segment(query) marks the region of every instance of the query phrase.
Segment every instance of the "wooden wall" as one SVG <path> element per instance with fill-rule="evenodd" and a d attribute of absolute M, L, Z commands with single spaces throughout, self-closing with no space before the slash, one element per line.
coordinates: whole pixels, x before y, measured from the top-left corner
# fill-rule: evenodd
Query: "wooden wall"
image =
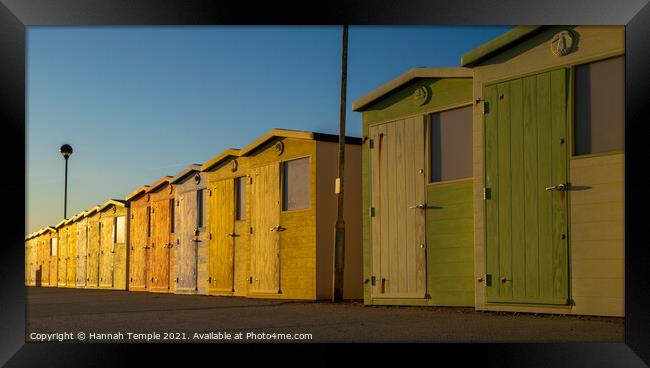
<path fill-rule="evenodd" d="M 597 183 L 603 179 L 592 175 L 588 181 L 589 172 L 598 171 L 597 166 L 602 164 L 606 172 L 615 173 L 621 172 L 613 162 L 606 164 L 598 160 L 589 161 L 585 158 L 571 160 L 569 167 L 571 181 L 580 180 L 586 185 L 594 188 L 589 194 L 571 190 L 569 194 L 570 220 L 569 239 L 569 250 L 571 259 L 569 281 L 570 297 L 575 306 L 553 306 L 489 304 L 485 301 L 485 287 L 477 281 L 476 286 L 475 302 L 477 310 L 500 310 L 541 313 L 586 314 L 622 316 L 624 308 L 622 294 L 623 290 L 622 269 L 624 263 L 622 234 L 623 218 L 608 217 L 601 221 L 617 225 L 610 228 L 613 234 L 598 234 L 600 250 L 606 249 L 606 254 L 601 253 L 597 261 L 584 253 L 585 241 L 595 241 L 594 223 L 590 224 L 583 209 L 587 207 L 584 201 L 607 193 L 611 196 L 609 203 L 594 204 L 594 209 L 600 211 L 608 208 L 611 213 L 605 216 L 622 213 L 623 180 L 617 173 L 609 184 Z M 508 49 L 488 59 L 474 67 L 473 95 L 475 100 L 483 99 L 483 89 L 486 84 L 525 76 L 564 67 L 570 68 L 576 65 L 624 54 L 625 36 L 623 26 L 578 26 L 573 27 L 551 27 Z M 485 278 L 484 220 L 485 208 L 483 199 L 484 175 L 484 154 L 483 103 L 474 105 L 473 133 L 474 165 L 474 258 L 474 278 Z M 551 39 L 558 31 L 570 28 L 578 35 L 577 46 L 573 52 L 561 57 L 551 54 Z M 594 271 L 598 268 L 607 275 L 602 286 L 596 286 L 602 279 L 594 277 Z M 623 160 L 621 155 L 610 160 Z M 578 209 L 577 220 L 574 213 Z M 602 295 L 602 300 L 595 302 Z"/>
<path fill-rule="evenodd" d="M 317 267 L 316 271 L 317 283 L 317 299 L 331 299 L 333 290 L 333 267 L 335 226 L 337 218 L 337 196 L 335 192 L 335 180 L 338 176 L 338 142 L 322 142 L 318 141 L 316 145 L 316 173 L 317 177 L 316 188 L 316 213 Z M 343 294 L 344 299 L 363 299 L 363 256 L 361 198 L 361 145 L 346 144 L 345 156 L 344 210 L 345 232 L 345 248 Z"/>
<path fill-rule="evenodd" d="M 99 213 L 95 212 L 87 217 L 88 226 L 87 265 L 87 281 L 86 288 L 99 288 L 100 268 L 100 233 L 99 222 L 100 218 Z"/>
<path fill-rule="evenodd" d="M 472 78 L 424 78 L 413 81 L 391 92 L 381 99 L 362 109 L 363 133 L 365 142 L 362 147 L 362 208 L 363 230 L 363 264 L 364 300 L 365 304 L 470 306 L 474 304 L 473 269 L 473 239 L 472 180 L 453 180 L 445 182 L 431 183 L 426 184 L 426 202 L 429 207 L 426 212 L 427 292 L 427 299 L 373 299 L 371 295 L 371 263 L 372 259 L 370 227 L 371 185 L 370 151 L 368 141 L 370 127 L 377 125 L 411 117 L 424 117 L 426 125 L 430 123 L 426 115 L 467 105 L 472 102 Z M 429 89 L 431 97 L 422 105 L 415 104 L 412 99 L 413 93 L 423 85 Z M 425 156 L 429 156 L 429 139 L 425 138 Z M 426 178 L 430 177 L 430 167 L 427 163 L 425 170 Z"/>
<path fill-rule="evenodd" d="M 117 205 L 110 205 L 102 210 L 99 215 L 102 229 L 101 231 L 99 265 L 100 285 L 101 288 L 121 290 L 126 290 L 127 286 L 128 260 L 127 243 L 128 245 L 128 220 L 125 225 L 125 242 L 114 243 L 114 218 L 121 217 L 129 218 L 129 208 Z"/>
<path fill-rule="evenodd" d="M 77 225 L 75 221 L 67 225 L 68 239 L 67 255 L 66 260 L 67 260 L 66 271 L 66 286 L 69 288 L 76 288 L 76 268 L 78 255 L 77 252 Z"/>
<path fill-rule="evenodd" d="M 86 284 L 87 274 L 86 269 L 87 271 L 88 254 L 87 249 L 87 222 L 85 218 L 76 223 L 77 239 L 77 244 L 76 248 L 77 252 L 76 269 L 76 288 L 85 288 Z"/>
<path fill-rule="evenodd" d="M 149 246 L 148 225 L 149 197 L 146 193 L 129 201 L 130 213 L 128 219 L 129 239 L 128 244 L 129 250 L 128 263 L 129 269 L 128 273 L 129 277 L 128 289 L 134 291 L 147 291 L 149 276 L 148 260 L 150 252 Z"/>
<path fill-rule="evenodd" d="M 58 242 L 57 265 L 57 287 L 67 287 L 67 279 L 66 275 L 67 269 L 67 260 L 68 252 L 67 254 L 68 242 L 68 230 L 66 226 L 64 226 L 58 229 Z"/>
<path fill-rule="evenodd" d="M 206 234 L 209 222 L 209 196 L 206 189 L 208 180 L 206 173 L 192 172 L 181 181 L 174 183 L 175 189 L 175 207 L 176 215 L 174 219 L 175 223 L 176 242 L 174 246 L 175 252 L 175 267 L 172 272 L 173 277 L 177 284 L 176 293 L 191 293 L 206 294 L 207 261 L 206 252 L 208 241 Z M 203 223 L 203 227 L 198 228 L 199 234 L 195 236 L 194 231 L 196 227 L 196 191 L 204 189 Z M 198 174 L 202 180 L 197 184 L 194 178 Z M 184 280 L 191 277 L 195 280 Z M 184 200 L 188 203 L 180 203 Z"/>
<path fill-rule="evenodd" d="M 280 294 L 249 294 L 250 297 L 263 297 L 285 299 L 316 299 L 316 164 L 315 160 L 316 150 L 315 141 L 290 138 L 282 138 L 274 140 L 261 149 L 251 154 L 248 158 L 251 170 L 269 164 L 275 164 L 280 165 L 281 161 L 305 157 L 310 157 L 310 207 L 304 210 L 288 211 L 280 211 L 280 225 L 286 229 L 279 233 L 280 259 Z M 284 145 L 284 152 L 279 157 L 272 145 L 277 141 L 282 141 Z M 249 207 L 255 207 L 256 203 L 249 201 Z"/>
<path fill-rule="evenodd" d="M 234 264 L 233 271 L 234 291 L 230 292 L 219 292 L 208 287 L 206 293 L 213 295 L 225 295 L 244 296 L 248 295 L 250 271 L 250 212 L 248 211 L 250 200 L 250 183 L 246 184 L 246 219 L 240 220 L 234 220 L 234 213 L 232 213 L 234 225 L 234 233 L 239 235 L 233 239 Z M 231 165 L 232 159 L 227 160 L 206 172 L 209 188 L 214 188 L 217 182 L 224 180 L 233 180 L 238 177 L 248 177 L 249 173 L 249 160 L 245 157 L 237 157 L 237 170 L 232 172 Z M 207 259 L 207 264 L 214 263 L 217 251 L 217 236 L 224 234 L 217 234 L 215 226 L 217 219 L 214 214 L 223 212 L 220 204 L 222 200 L 215 196 L 219 195 L 213 189 L 212 194 L 208 194 L 209 211 L 211 215 L 209 219 L 210 223 L 210 228 L 207 235 L 212 234 L 212 239 L 208 239 L 208 245 L 205 256 Z M 206 266 L 205 281 L 207 283 L 209 277 L 213 277 L 207 271 Z"/>
<path fill-rule="evenodd" d="M 175 233 L 170 232 L 172 228 L 171 223 L 171 205 L 174 198 L 174 186 L 169 184 L 165 184 L 154 191 L 149 192 L 150 198 L 150 205 L 152 212 L 151 222 L 150 251 L 151 255 L 148 266 L 150 272 L 148 278 L 148 282 L 153 282 L 147 290 L 154 292 L 173 292 L 175 288 L 175 280 L 171 270 L 175 269 L 175 249 L 172 244 L 175 244 Z"/>

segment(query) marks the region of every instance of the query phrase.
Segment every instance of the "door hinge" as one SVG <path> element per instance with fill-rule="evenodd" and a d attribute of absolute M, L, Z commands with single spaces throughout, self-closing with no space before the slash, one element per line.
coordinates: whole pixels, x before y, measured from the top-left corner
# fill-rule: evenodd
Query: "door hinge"
<path fill-rule="evenodd" d="M 253 234 L 253 229 L 251 226 L 249 229 L 249 233 L 252 234 Z"/>
<path fill-rule="evenodd" d="M 483 194 L 484 200 L 488 200 L 491 199 L 491 188 L 485 187 L 483 189 Z"/>
<path fill-rule="evenodd" d="M 253 179 L 252 176 L 250 176 L 248 178 L 249 180 L 249 184 L 252 184 L 253 183 Z"/>
<path fill-rule="evenodd" d="M 375 209 L 374 207 L 370 207 L 369 212 L 369 216 L 371 217 L 375 217 Z"/>
<path fill-rule="evenodd" d="M 376 278 L 375 276 L 371 276 L 371 285 L 374 286 L 376 285 Z"/>
<path fill-rule="evenodd" d="M 375 140 L 371 139 L 369 141 L 369 149 L 373 149 L 374 147 L 374 141 Z"/>
<path fill-rule="evenodd" d="M 484 114 L 488 114 L 489 112 L 489 105 L 488 101 L 484 101 L 483 104 L 483 112 Z"/>
<path fill-rule="evenodd" d="M 209 238 L 211 241 L 212 237 L 212 233 L 209 234 Z"/>
<path fill-rule="evenodd" d="M 209 196 L 212 196 L 212 190 L 210 189 L 208 189 L 208 192 Z"/>

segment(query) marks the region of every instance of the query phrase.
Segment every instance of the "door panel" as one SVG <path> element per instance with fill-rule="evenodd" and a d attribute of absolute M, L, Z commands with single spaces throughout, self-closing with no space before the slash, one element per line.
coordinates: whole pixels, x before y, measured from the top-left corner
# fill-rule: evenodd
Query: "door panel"
<path fill-rule="evenodd" d="M 170 250 L 169 246 L 170 240 L 170 201 L 166 199 L 157 201 L 152 203 L 152 214 L 151 233 L 152 237 L 151 246 L 151 250 L 152 258 L 149 264 L 152 266 L 152 273 L 153 281 L 150 290 L 155 291 L 169 291 L 170 267 Z"/>
<path fill-rule="evenodd" d="M 372 249 L 372 275 L 375 279 L 371 294 L 375 298 L 424 298 L 426 294 L 425 208 L 414 208 L 426 203 L 425 188 L 425 171 L 424 118 L 419 116 L 371 127 L 369 132 L 374 146 L 371 150 L 371 169 L 372 205 L 375 214 L 371 219 Z"/>
<path fill-rule="evenodd" d="M 66 283 L 68 287 L 75 287 L 76 283 L 76 265 L 78 256 L 77 251 L 77 224 L 74 224 L 69 227 L 68 234 L 69 237 L 68 242 L 67 273 L 66 275 L 67 279 Z"/>
<path fill-rule="evenodd" d="M 197 191 L 190 191 L 178 195 L 177 216 L 174 218 L 178 225 L 177 229 L 178 245 L 176 249 L 177 255 L 177 273 L 178 281 L 177 290 L 196 290 L 197 284 L 197 237 L 195 236 L 196 220 L 196 211 Z"/>
<path fill-rule="evenodd" d="M 67 229 L 63 229 L 59 234 L 58 251 L 58 259 L 57 266 L 58 264 L 57 286 L 62 287 L 66 286 L 66 280 L 67 259 L 66 261 L 67 253 Z"/>
<path fill-rule="evenodd" d="M 87 279 L 87 286 L 90 287 L 95 287 L 95 288 L 99 286 L 99 244 L 100 240 L 99 227 L 99 221 L 94 221 L 89 223 L 88 250 Z"/>
<path fill-rule="evenodd" d="M 144 289 L 146 285 L 147 270 L 146 253 L 148 244 L 147 239 L 147 219 L 148 207 L 144 206 L 139 206 L 131 208 L 129 249 L 130 253 L 129 264 L 129 287 L 136 289 Z"/>
<path fill-rule="evenodd" d="M 278 293 L 280 289 L 279 232 L 273 229 L 280 224 L 280 196 L 279 173 L 279 164 L 276 163 L 254 169 L 252 173 L 251 196 L 251 225 L 253 231 L 250 237 L 251 241 L 251 269 L 252 283 L 250 289 L 251 293 Z"/>
<path fill-rule="evenodd" d="M 545 189 L 567 181 L 566 71 L 563 69 L 487 86 L 484 95 L 488 108 L 485 114 L 485 155 L 486 187 L 490 193 L 486 203 L 486 247 L 487 301 L 492 302 L 506 302 L 556 304 L 566 304 L 568 299 L 567 192 Z"/>
<path fill-rule="evenodd" d="M 100 276 L 100 287 L 104 287 L 109 288 L 113 286 L 113 217 L 101 218 L 100 256 L 99 264 Z"/>
<path fill-rule="evenodd" d="M 85 223 L 77 224 L 77 251 L 78 257 L 77 261 L 76 282 L 77 287 L 84 287 L 86 284 L 86 279 L 87 275 L 86 271 L 87 263 L 87 227 Z"/>
<path fill-rule="evenodd" d="M 234 218 L 235 214 L 234 209 L 234 179 L 228 179 L 209 183 L 211 192 L 210 201 L 210 231 L 211 237 L 209 248 L 209 274 L 208 291 L 212 293 L 227 292 L 234 292 Z"/>

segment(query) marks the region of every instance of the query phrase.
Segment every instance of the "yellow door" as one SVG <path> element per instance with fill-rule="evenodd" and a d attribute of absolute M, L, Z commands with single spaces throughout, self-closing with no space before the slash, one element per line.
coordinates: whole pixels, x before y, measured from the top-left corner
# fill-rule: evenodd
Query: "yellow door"
<path fill-rule="evenodd" d="M 147 270 L 146 255 L 148 243 L 148 206 L 140 206 L 131 208 L 129 249 L 130 253 L 129 264 L 129 288 L 139 290 L 145 289 L 146 285 Z"/>
<path fill-rule="evenodd" d="M 113 220 L 112 216 L 101 220 L 100 261 L 100 287 L 109 288 L 113 286 Z"/>
<path fill-rule="evenodd" d="M 220 180 L 222 181 L 211 182 L 209 186 L 210 200 L 210 231 L 211 237 L 209 245 L 209 259 L 208 288 L 208 293 L 232 293 L 234 289 L 234 209 L 234 179 Z"/>
<path fill-rule="evenodd" d="M 280 224 L 280 196 L 279 173 L 279 163 L 258 167 L 252 171 L 251 194 L 251 222 L 252 232 L 250 237 L 251 241 L 251 293 L 270 293 L 277 294 L 280 290 L 279 228 Z"/>

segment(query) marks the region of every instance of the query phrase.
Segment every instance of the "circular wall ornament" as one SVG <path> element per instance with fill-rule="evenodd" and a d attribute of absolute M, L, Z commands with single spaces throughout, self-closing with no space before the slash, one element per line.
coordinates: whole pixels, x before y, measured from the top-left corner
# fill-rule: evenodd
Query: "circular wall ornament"
<path fill-rule="evenodd" d="M 284 146 L 283 142 L 279 141 L 274 146 L 274 148 L 277 154 L 280 155 L 282 154 L 284 150 Z"/>
<path fill-rule="evenodd" d="M 427 102 L 429 95 L 429 94 L 428 90 L 426 86 L 421 86 L 414 91 L 413 96 L 413 100 L 418 106 L 422 106 L 423 105 Z"/>
<path fill-rule="evenodd" d="M 556 56 L 563 56 L 569 54 L 573 50 L 574 44 L 574 36 L 572 32 L 568 30 L 564 30 L 554 35 L 551 41 L 551 49 L 552 53 Z"/>
<path fill-rule="evenodd" d="M 198 174 L 195 174 L 194 178 L 195 184 L 199 184 L 201 180 L 201 178 L 200 174 L 196 173 Z"/>
<path fill-rule="evenodd" d="M 238 163 L 236 159 L 233 159 L 231 162 L 231 171 L 234 172 L 236 171 L 238 167 Z"/>

